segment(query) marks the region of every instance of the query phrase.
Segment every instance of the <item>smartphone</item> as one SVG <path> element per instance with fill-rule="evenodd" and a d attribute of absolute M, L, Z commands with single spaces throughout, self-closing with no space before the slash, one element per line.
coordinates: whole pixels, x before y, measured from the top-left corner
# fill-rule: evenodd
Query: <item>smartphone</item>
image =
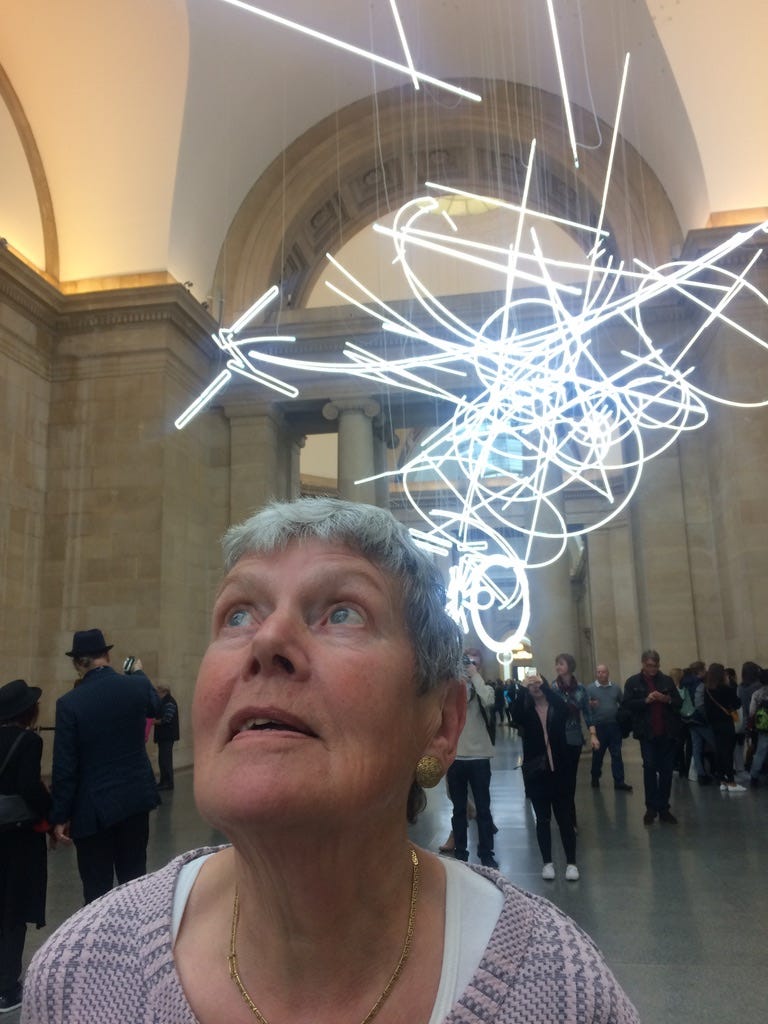
<path fill-rule="evenodd" d="M 135 661 L 136 660 L 134 656 L 128 656 L 125 660 L 123 664 L 123 672 L 126 674 L 131 674 Z"/>

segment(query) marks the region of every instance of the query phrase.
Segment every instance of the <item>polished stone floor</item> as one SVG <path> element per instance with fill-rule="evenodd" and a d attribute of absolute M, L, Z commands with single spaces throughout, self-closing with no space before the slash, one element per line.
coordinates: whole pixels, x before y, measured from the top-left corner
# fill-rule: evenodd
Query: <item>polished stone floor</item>
<path fill-rule="evenodd" d="M 517 738 L 501 728 L 492 778 L 492 808 L 497 827 L 496 854 L 502 872 L 518 885 L 545 895 L 571 916 L 594 938 L 646 1024 L 729 1024 L 766 1016 L 762 981 L 768 941 L 768 902 L 766 896 L 768 786 L 736 796 L 675 777 L 671 804 L 680 824 L 644 826 L 641 772 L 637 742 L 625 741 L 626 779 L 636 787 L 632 794 L 614 792 L 607 757 L 600 790 L 590 789 L 588 752 L 582 756 L 577 794 L 580 881 L 571 884 L 563 879 L 564 863 L 556 832 L 553 847 L 558 877 L 552 882 L 542 881 L 532 813 L 523 796 Z M 152 817 L 149 857 L 150 869 L 158 868 L 177 852 L 222 839 L 198 818 L 192 801 L 191 772 L 178 772 L 175 790 Z M 80 906 L 81 893 L 73 849 L 60 848 L 49 854 L 48 928 L 27 934 L 27 958 L 62 920 Z M 450 805 L 443 785 L 430 792 L 428 807 L 412 831 L 415 842 L 435 850 L 446 839 L 450 826 Z M 18 1011 L 4 1016 L 10 1024 L 18 1020 Z"/>

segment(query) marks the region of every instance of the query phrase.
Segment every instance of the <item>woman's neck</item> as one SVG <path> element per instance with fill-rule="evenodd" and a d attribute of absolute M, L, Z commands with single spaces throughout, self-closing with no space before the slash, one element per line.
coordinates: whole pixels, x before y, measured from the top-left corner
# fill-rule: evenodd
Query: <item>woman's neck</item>
<path fill-rule="evenodd" d="M 317 1021 L 338 1019 L 339 1007 L 345 1007 L 344 1019 L 363 1018 L 384 987 L 402 952 L 414 884 L 414 871 L 408 838 L 381 851 L 370 849 L 363 856 L 348 843 L 344 849 L 326 851 L 324 842 L 304 842 L 299 856 L 273 859 L 272 852 L 249 850 L 245 855 L 229 849 L 207 861 L 192 892 L 177 943 L 180 962 L 185 950 L 198 948 L 201 934 L 206 949 L 229 946 L 235 886 L 238 892 L 239 914 L 236 942 L 239 974 L 266 1019 L 304 1019 L 310 1012 Z M 418 850 L 418 887 L 414 916 L 414 942 L 408 959 L 411 970 L 403 973 L 392 993 L 392 1004 L 401 987 L 408 993 L 414 965 L 429 961 L 435 987 L 439 979 L 444 915 L 444 871 L 433 855 Z M 222 994 L 238 993 L 228 977 Z M 357 993 L 359 1004 L 350 1002 L 350 993 Z M 381 1020 L 393 1019 L 382 1011 Z M 271 1015 L 276 1006 L 283 1010 Z"/>

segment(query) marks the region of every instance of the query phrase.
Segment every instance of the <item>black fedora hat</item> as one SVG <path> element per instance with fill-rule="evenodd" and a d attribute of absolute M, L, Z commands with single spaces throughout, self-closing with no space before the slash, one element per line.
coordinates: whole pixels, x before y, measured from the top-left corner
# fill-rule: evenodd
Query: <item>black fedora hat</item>
<path fill-rule="evenodd" d="M 93 629 L 75 632 L 73 636 L 72 647 L 70 651 L 66 652 L 66 656 L 76 658 L 85 656 L 101 654 L 112 649 L 113 645 L 107 645 L 104 638 L 102 631 L 98 629 Z"/>
<path fill-rule="evenodd" d="M 42 691 L 39 687 L 31 687 L 22 679 L 16 679 L 0 687 L 0 721 L 12 720 L 33 706 L 39 701 Z"/>

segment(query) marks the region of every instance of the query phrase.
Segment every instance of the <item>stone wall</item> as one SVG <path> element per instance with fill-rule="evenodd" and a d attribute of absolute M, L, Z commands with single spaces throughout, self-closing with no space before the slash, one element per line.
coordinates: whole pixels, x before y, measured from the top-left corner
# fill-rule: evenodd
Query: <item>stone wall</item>
<path fill-rule="evenodd" d="M 192 762 L 188 710 L 199 661 L 207 640 L 211 601 L 220 566 L 218 539 L 229 522 L 229 428 L 222 414 L 212 412 L 180 433 L 172 423 L 208 378 L 210 317 L 179 285 L 67 296 L 28 280 L 27 269 L 5 253 L 1 269 L 7 286 L 0 297 L 0 386 L 4 437 L 0 510 L 0 638 L 5 679 L 20 675 L 44 688 L 40 724 L 53 725 L 55 699 L 74 682 L 71 664 L 64 656 L 76 629 L 100 627 L 115 646 L 111 658 L 116 666 L 129 654 L 140 655 L 151 678 L 170 686 L 183 710 L 184 735 L 176 756 L 179 764 Z"/>

